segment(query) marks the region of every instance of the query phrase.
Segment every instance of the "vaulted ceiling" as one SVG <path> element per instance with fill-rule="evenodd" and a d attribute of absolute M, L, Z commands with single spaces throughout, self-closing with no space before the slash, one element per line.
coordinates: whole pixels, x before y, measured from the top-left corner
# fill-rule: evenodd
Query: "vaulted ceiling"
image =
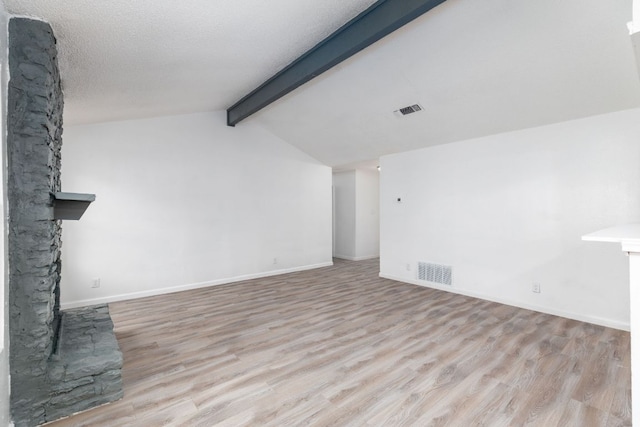
<path fill-rule="evenodd" d="M 450 0 L 237 125 L 253 120 L 328 165 L 335 166 L 376 158 L 385 154 L 513 130 L 548 124 L 640 106 L 640 87 L 627 25 L 632 15 L 632 0 L 603 1 L 599 0 Z M 375 0 L 215 0 L 118 0 L 89 2 L 81 0 L 3 0 L 10 13 L 42 18 L 51 23 L 58 39 L 65 98 L 65 124 L 77 124 L 225 109 L 370 5 Z M 425 110 L 400 118 L 392 111 L 418 102 Z"/>

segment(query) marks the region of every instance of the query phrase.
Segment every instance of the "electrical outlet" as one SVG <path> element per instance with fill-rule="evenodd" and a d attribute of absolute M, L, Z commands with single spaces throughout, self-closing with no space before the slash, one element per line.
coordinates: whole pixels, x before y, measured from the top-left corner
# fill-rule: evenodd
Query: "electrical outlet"
<path fill-rule="evenodd" d="M 540 283 L 533 283 L 532 286 L 532 292 L 536 293 L 540 293 L 541 291 Z"/>
<path fill-rule="evenodd" d="M 411 264 L 409 263 L 407 263 L 405 269 L 406 267 L 406 271 L 411 271 Z"/>
<path fill-rule="evenodd" d="M 92 281 L 92 288 L 100 288 L 101 280 L 100 278 L 94 278 Z"/>
<path fill-rule="evenodd" d="M 278 264 L 278 260 L 277 258 L 273 258 L 273 263 L 274 265 Z"/>

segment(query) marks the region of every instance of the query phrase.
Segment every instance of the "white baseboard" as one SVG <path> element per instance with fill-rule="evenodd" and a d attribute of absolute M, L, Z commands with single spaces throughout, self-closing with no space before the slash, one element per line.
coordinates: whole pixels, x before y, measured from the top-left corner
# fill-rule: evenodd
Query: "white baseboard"
<path fill-rule="evenodd" d="M 520 302 L 486 295 L 450 287 L 451 286 L 441 286 L 437 284 L 429 282 L 425 282 L 412 279 L 398 277 L 380 272 L 379 277 L 387 279 L 410 284 L 444 291 L 458 294 L 489 301 L 557 316 L 617 329 L 626 331 L 630 331 L 630 324 L 610 319 L 576 313 L 530 304 Z"/>
<path fill-rule="evenodd" d="M 354 257 L 335 254 L 337 255 L 333 255 L 334 258 L 337 258 L 352 261 L 359 261 L 372 259 L 379 258 L 379 255 L 370 255 L 366 256 Z"/>
<path fill-rule="evenodd" d="M 91 299 L 81 300 L 61 303 L 61 309 L 69 309 L 120 301 L 154 296 L 208 287 L 273 276 L 325 267 L 333 265 L 333 262 L 328 262 L 291 268 L 251 274 L 197 283 L 157 289 L 129 293 Z"/>

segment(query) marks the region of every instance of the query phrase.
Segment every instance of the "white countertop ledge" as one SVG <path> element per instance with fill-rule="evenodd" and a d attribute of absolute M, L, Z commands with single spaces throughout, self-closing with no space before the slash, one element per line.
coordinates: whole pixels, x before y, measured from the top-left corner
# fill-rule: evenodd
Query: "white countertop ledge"
<path fill-rule="evenodd" d="M 587 241 L 620 243 L 622 246 L 622 250 L 628 252 L 640 252 L 640 223 L 632 223 L 634 224 L 629 224 L 612 227 L 604 229 L 582 236 L 582 240 Z"/>

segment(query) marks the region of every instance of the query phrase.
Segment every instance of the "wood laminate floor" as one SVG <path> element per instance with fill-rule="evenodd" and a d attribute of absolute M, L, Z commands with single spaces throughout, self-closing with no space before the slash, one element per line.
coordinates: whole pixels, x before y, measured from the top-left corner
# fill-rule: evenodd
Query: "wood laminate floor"
<path fill-rule="evenodd" d="M 399 426 L 630 426 L 630 338 L 626 332 L 379 278 L 378 260 L 355 262 L 336 260 L 332 267 L 185 292 L 110 304 L 110 308 L 124 359 L 123 375 L 125 398 L 121 400 L 48 425 L 53 426 Z"/>

